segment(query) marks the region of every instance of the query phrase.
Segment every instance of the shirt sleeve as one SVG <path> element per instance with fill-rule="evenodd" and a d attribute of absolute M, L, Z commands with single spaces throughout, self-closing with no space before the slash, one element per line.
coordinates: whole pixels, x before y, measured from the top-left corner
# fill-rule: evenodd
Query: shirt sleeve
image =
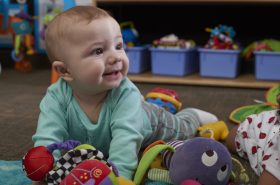
<path fill-rule="evenodd" d="M 59 97 L 59 89 L 49 88 L 45 96 L 42 100 L 40 104 L 40 113 L 36 132 L 33 136 L 32 139 L 34 143 L 34 146 L 46 146 L 53 143 L 62 142 L 68 138 L 67 126 L 66 121 L 65 115 L 66 107 L 63 103 L 66 99 L 62 97 Z M 59 152 L 55 152 L 54 154 L 57 159 L 59 156 Z"/>
<path fill-rule="evenodd" d="M 142 128 L 143 130 L 143 121 L 141 100 L 140 93 L 134 85 L 131 87 L 123 89 L 119 97 L 116 101 L 116 105 L 113 111 L 112 116 L 111 126 L 112 140 L 110 144 L 109 155 L 109 160 L 113 162 L 117 167 L 119 171 L 120 175 L 128 179 L 132 179 L 133 174 L 137 166 L 138 162 L 138 153 L 140 149 L 143 139 Z"/>

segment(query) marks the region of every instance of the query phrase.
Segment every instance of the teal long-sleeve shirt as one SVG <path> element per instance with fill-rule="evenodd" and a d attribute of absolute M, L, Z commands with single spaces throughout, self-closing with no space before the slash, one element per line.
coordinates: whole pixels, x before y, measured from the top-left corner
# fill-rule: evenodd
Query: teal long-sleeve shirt
<path fill-rule="evenodd" d="M 148 138 L 152 131 L 151 125 L 146 117 L 141 104 L 141 94 L 134 84 L 125 78 L 119 87 L 110 91 L 101 109 L 100 115 L 97 123 L 92 123 L 80 107 L 73 95 L 72 89 L 65 81 L 61 79 L 56 83 L 49 87 L 45 96 L 40 103 L 40 111 L 37 130 L 32 139 L 36 146 L 45 146 L 53 143 L 60 142 L 70 139 L 78 140 L 82 143 L 90 144 L 102 151 L 104 155 L 116 165 L 119 171 L 120 175 L 131 180 L 134 170 L 136 169 L 138 160 L 137 156 L 144 138 Z"/>

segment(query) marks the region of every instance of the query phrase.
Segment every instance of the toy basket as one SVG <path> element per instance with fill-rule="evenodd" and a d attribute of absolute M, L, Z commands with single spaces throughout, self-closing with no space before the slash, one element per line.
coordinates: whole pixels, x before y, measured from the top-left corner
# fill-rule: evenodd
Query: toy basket
<path fill-rule="evenodd" d="M 149 46 L 142 47 L 138 46 L 140 47 L 135 47 L 127 48 L 126 51 L 128 57 L 130 62 L 128 73 L 132 74 L 136 74 L 141 73 L 145 71 L 150 70 L 150 53 L 148 47 Z"/>
<path fill-rule="evenodd" d="M 182 76 L 196 72 L 198 72 L 198 55 L 197 50 L 193 48 L 191 49 L 183 49 L 173 48 L 175 49 L 167 48 L 150 48 L 151 54 L 151 63 L 152 73 L 158 75 Z"/>
<path fill-rule="evenodd" d="M 240 63 L 239 58 L 240 50 L 220 50 L 208 49 L 201 48 L 199 49 L 200 63 L 200 76 L 211 77 L 234 78 L 236 78 L 239 73 L 240 69 Z"/>
<path fill-rule="evenodd" d="M 255 75 L 256 79 L 261 80 L 280 80 L 280 71 L 279 73 L 280 67 L 280 52 L 254 52 L 255 58 Z"/>

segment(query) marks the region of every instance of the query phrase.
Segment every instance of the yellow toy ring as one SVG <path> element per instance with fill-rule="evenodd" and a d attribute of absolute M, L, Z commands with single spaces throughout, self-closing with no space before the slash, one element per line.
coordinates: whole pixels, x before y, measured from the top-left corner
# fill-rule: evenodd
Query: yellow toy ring
<path fill-rule="evenodd" d="M 181 109 L 182 103 L 176 100 L 176 99 L 169 96 L 165 94 L 161 93 L 160 93 L 151 92 L 147 94 L 146 97 L 147 98 L 159 98 L 163 100 L 164 100 L 171 102 L 174 106 L 175 104 L 175 107 L 179 110 Z"/>

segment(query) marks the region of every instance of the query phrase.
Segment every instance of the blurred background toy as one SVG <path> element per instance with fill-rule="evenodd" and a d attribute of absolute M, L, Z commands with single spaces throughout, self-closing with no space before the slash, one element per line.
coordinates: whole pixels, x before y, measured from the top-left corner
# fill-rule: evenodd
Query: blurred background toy
<path fill-rule="evenodd" d="M 0 0 L 0 14 L 2 14 L 2 24 L 1 26 L 3 31 L 6 31 L 8 26 L 8 20 L 9 16 L 8 14 L 9 8 L 9 4 L 10 4 L 9 0 Z"/>
<path fill-rule="evenodd" d="M 139 40 L 139 36 L 138 32 L 135 28 L 134 23 L 131 21 L 126 21 L 128 22 L 124 22 L 120 23 L 121 30 L 124 42 L 126 45 L 126 47 L 130 47 L 139 46 L 140 44 Z"/>
<path fill-rule="evenodd" d="M 153 43 L 153 47 L 160 48 L 184 48 L 189 49 L 195 47 L 196 43 L 192 40 L 179 39 L 175 34 L 170 34 L 158 39 L 154 40 Z"/>
<path fill-rule="evenodd" d="M 146 96 L 146 101 L 157 105 L 160 107 L 161 107 L 174 114 L 180 110 L 181 110 L 182 104 L 179 99 L 177 92 L 173 90 L 165 88 L 161 88 L 159 87 L 151 90 Z"/>
<path fill-rule="evenodd" d="M 62 12 L 62 10 L 60 8 L 56 7 L 56 0 L 51 0 L 49 4 L 47 4 L 46 8 L 45 6 L 46 10 L 46 13 L 43 18 L 43 26 L 41 30 L 39 35 L 42 40 L 45 40 L 45 32 L 49 23 L 53 20 L 55 16 Z"/>
<path fill-rule="evenodd" d="M 236 34 L 233 28 L 229 26 L 223 25 L 219 25 L 214 28 L 206 28 L 206 32 L 210 32 L 210 38 L 206 44 L 205 44 L 204 48 L 211 49 L 237 49 L 240 47 L 234 42 L 234 38 Z"/>
<path fill-rule="evenodd" d="M 34 47 L 34 38 L 32 34 L 33 28 L 33 24 L 34 18 L 27 13 L 24 9 L 24 5 L 26 2 L 26 0 L 17 0 L 17 2 L 21 5 L 20 10 L 20 12 L 16 14 L 12 17 L 12 21 L 11 25 L 14 33 L 14 45 L 11 54 L 12 59 L 15 61 L 15 69 L 21 71 L 26 72 L 31 70 L 32 68 L 31 62 L 26 58 L 26 55 L 33 55 L 35 52 L 33 45 Z"/>
<path fill-rule="evenodd" d="M 269 51 L 276 52 L 280 52 L 280 40 L 272 39 L 263 39 L 265 40 L 256 41 L 250 44 L 244 49 L 242 53 L 242 58 L 243 56 L 245 60 L 251 60 L 253 55 L 253 52 L 258 51 L 262 51 L 264 52 Z"/>

